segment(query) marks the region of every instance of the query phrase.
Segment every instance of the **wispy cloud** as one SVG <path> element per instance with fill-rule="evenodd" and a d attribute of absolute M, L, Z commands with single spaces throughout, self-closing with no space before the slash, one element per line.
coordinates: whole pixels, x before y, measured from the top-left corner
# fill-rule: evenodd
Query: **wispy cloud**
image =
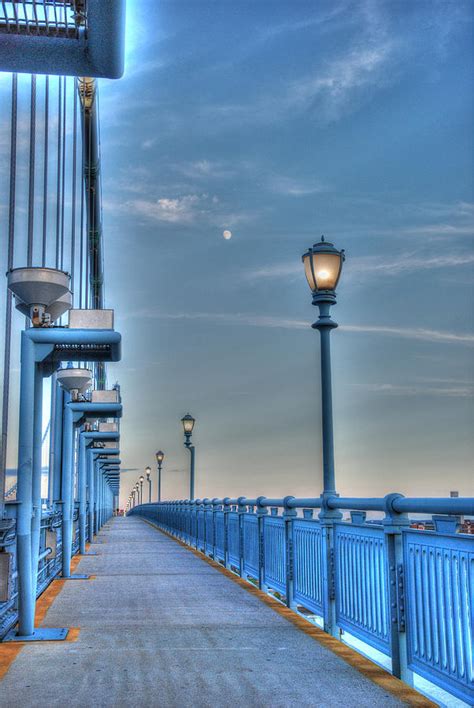
<path fill-rule="evenodd" d="M 163 197 L 153 198 L 147 195 L 129 199 L 103 200 L 103 208 L 111 212 L 137 216 L 155 222 L 162 222 L 172 224 L 188 225 L 201 223 L 224 228 L 231 227 L 254 220 L 257 216 L 257 212 L 250 210 L 233 211 L 215 195 L 204 194 L 187 194 L 175 197 Z M 136 190 L 138 196 L 141 190 Z"/>
<path fill-rule="evenodd" d="M 260 96 L 251 103 L 207 105 L 202 108 L 202 116 L 207 119 L 219 117 L 226 120 L 221 125 L 250 122 L 255 123 L 273 123 L 300 114 L 310 112 L 316 120 L 329 123 L 340 120 L 343 116 L 354 112 L 374 91 L 392 80 L 393 72 L 387 71 L 392 52 L 391 42 L 385 41 L 378 46 L 354 48 L 323 66 L 319 66 L 305 76 L 276 86 L 271 93 Z"/>
<path fill-rule="evenodd" d="M 353 388 L 371 393 L 382 394 L 394 396 L 413 396 L 417 397 L 424 396 L 438 396 L 454 398 L 471 398 L 474 394 L 474 385 L 444 386 L 431 386 L 412 384 L 403 385 L 388 383 L 350 383 Z"/>
<path fill-rule="evenodd" d="M 357 257 L 348 259 L 344 267 L 344 278 L 359 277 L 362 273 L 365 277 L 381 275 L 392 277 L 423 270 L 459 268 L 474 264 L 474 253 L 448 252 L 433 256 L 425 256 L 419 252 L 408 252 L 389 259 L 377 256 Z M 285 277 L 292 278 L 301 277 L 302 267 L 300 260 L 290 263 L 282 263 L 267 266 L 244 273 L 243 278 L 250 280 L 257 280 L 263 278 L 278 278 Z"/>
<path fill-rule="evenodd" d="M 305 179 L 301 178 L 295 178 L 279 175 L 271 175 L 268 179 L 268 186 L 270 190 L 278 194 L 295 197 L 307 196 L 313 194 L 327 191 L 327 187 L 321 182 L 317 180 L 313 177 Z"/>
<path fill-rule="evenodd" d="M 201 159 L 201 160 L 179 164 L 175 165 L 175 170 L 186 177 L 193 179 L 221 179 L 231 177 L 235 175 L 235 169 L 220 161 L 214 161 L 206 159 Z"/>
<path fill-rule="evenodd" d="M 132 211 L 137 214 L 156 221 L 162 221 L 171 223 L 188 224 L 194 221 L 202 210 L 207 197 L 203 197 L 196 195 L 184 195 L 186 196 L 175 198 L 160 198 L 155 200 L 137 199 L 127 202 L 125 208 Z"/>
<path fill-rule="evenodd" d="M 238 325 L 256 327 L 298 330 L 303 329 L 308 330 L 310 326 L 309 321 L 254 314 L 238 313 L 181 312 L 177 313 L 165 313 L 150 309 L 144 309 L 132 314 L 134 318 L 152 319 L 176 321 L 182 320 L 193 321 L 206 321 L 216 324 L 231 326 Z M 474 345 L 474 334 L 468 333 L 460 333 L 422 328 L 396 327 L 381 325 L 371 325 L 347 324 L 340 327 L 342 332 L 370 334 L 437 343 L 452 343 Z"/>

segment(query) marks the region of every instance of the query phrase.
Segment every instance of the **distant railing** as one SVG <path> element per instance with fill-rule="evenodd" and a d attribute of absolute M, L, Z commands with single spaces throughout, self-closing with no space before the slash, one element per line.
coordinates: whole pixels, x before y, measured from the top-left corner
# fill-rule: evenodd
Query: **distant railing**
<path fill-rule="evenodd" d="M 257 498 L 186 500 L 139 505 L 131 509 L 128 515 L 138 515 L 212 558 L 266 592 L 270 592 L 292 609 L 321 618 L 324 630 L 339 638 L 346 632 L 382 653 L 390 659 L 393 674 L 412 684 L 414 672 L 471 705 L 474 701 L 473 641 L 474 596 L 474 536 L 459 532 L 462 514 L 474 515 L 474 499 L 410 499 L 394 494 L 381 499 L 345 499 L 337 497 L 309 499 L 277 499 Z M 412 526 L 406 512 L 435 515 L 429 521 L 434 530 Z M 343 521 L 336 512 L 332 518 L 327 512 L 339 509 L 351 510 L 351 521 Z M 365 511 L 384 511 L 386 516 L 377 520 L 367 520 Z M 313 509 L 323 507 L 326 512 L 320 519 L 313 517 Z"/>

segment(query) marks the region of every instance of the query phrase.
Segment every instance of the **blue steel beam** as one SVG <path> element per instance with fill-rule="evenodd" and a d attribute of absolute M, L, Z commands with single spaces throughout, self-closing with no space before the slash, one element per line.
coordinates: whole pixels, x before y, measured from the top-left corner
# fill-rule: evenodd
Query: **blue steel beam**
<path fill-rule="evenodd" d="M 111 78 L 119 78 L 124 74 L 125 0 L 86 0 L 85 20 L 79 23 L 73 36 L 63 33 L 60 28 L 48 35 L 46 26 L 38 26 L 41 33 L 35 31 L 34 15 L 31 11 L 30 22 L 34 27 L 33 32 L 17 31 L 15 23 L 6 23 L 6 17 L 0 6 L 0 38 L 0 71 L 19 73 L 80 76 Z M 44 4 L 44 0 L 36 0 L 36 14 Z M 66 3 L 62 0 L 60 4 L 64 7 Z M 71 11 L 66 6 L 64 11 Z"/>
<path fill-rule="evenodd" d="M 79 330 L 60 328 L 31 328 L 21 333 L 21 360 L 18 465 L 18 484 L 17 499 L 19 503 L 17 525 L 18 570 L 19 582 L 19 619 L 18 632 L 8 635 L 8 641 L 20 638 L 24 641 L 32 641 L 46 637 L 64 639 L 67 633 L 63 630 L 57 632 L 35 631 L 34 624 L 35 602 L 35 587 L 38 558 L 36 550 L 32 549 L 32 540 L 36 533 L 37 521 L 33 519 L 33 510 L 41 507 L 41 488 L 38 484 L 38 455 L 34 455 L 35 442 L 41 425 L 41 409 L 37 402 L 39 391 L 39 378 L 53 374 L 56 365 L 62 361 L 68 361 L 89 359 L 115 361 L 120 360 L 121 335 L 113 330 Z M 63 512 L 69 513 L 69 508 L 65 503 Z M 67 443 L 72 450 L 72 441 L 68 439 Z M 62 542 L 68 543 L 67 536 Z"/>
<path fill-rule="evenodd" d="M 71 578 L 70 565 L 72 554 L 73 512 L 74 466 L 74 434 L 76 427 L 82 423 L 85 417 L 90 416 L 101 418 L 120 417 L 122 413 L 122 403 L 99 403 L 70 401 L 66 403 L 65 408 L 63 438 L 64 442 L 62 476 L 63 484 L 63 526 L 62 549 L 62 575 L 66 578 Z M 79 508 L 80 520 L 79 526 L 80 532 L 80 545 L 84 553 L 86 540 L 85 535 L 85 514 L 86 500 L 85 495 L 86 475 L 85 444 L 82 448 L 83 456 L 79 455 L 79 478 L 80 504 Z"/>

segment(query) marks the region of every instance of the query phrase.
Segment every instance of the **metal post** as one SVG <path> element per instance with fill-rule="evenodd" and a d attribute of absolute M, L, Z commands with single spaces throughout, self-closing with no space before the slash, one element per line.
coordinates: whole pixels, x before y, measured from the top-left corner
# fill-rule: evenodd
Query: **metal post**
<path fill-rule="evenodd" d="M 94 533 L 97 537 L 99 530 L 99 519 L 100 497 L 100 486 L 99 467 L 97 459 L 94 458 L 94 466 L 95 488 L 96 492 L 95 501 L 94 526 Z"/>
<path fill-rule="evenodd" d="M 143 502 L 143 481 L 140 481 L 139 499 L 140 506 Z"/>
<path fill-rule="evenodd" d="M 158 465 L 158 500 L 160 503 L 161 499 L 161 474 L 162 466 L 160 462 Z M 150 502 L 151 500 L 151 480 L 150 482 Z"/>
<path fill-rule="evenodd" d="M 93 542 L 94 530 L 94 518 L 95 496 L 95 487 L 93 453 L 92 449 L 89 449 L 87 457 L 88 469 L 87 468 L 89 493 L 89 507 L 88 511 L 89 517 L 88 539 L 91 544 Z"/>
<path fill-rule="evenodd" d="M 330 306 L 336 302 L 334 294 L 315 294 L 312 303 L 318 305 L 320 314 L 318 320 L 311 326 L 320 331 L 321 359 L 321 382 L 322 418 L 323 466 L 323 497 L 334 496 L 336 492 L 335 477 L 333 425 L 332 397 L 330 331 L 338 326 L 330 317 Z"/>
<path fill-rule="evenodd" d="M 54 500 L 54 460 L 56 443 L 55 445 L 56 427 L 56 413 L 58 386 L 56 380 L 56 373 L 54 373 L 51 382 L 51 395 L 50 418 L 50 439 L 49 456 L 48 479 L 48 506 L 51 507 Z"/>
<path fill-rule="evenodd" d="M 237 501 L 238 501 L 238 505 L 237 509 L 238 513 L 239 546 L 239 576 L 242 577 L 244 568 L 244 532 L 243 528 L 244 520 L 244 515 L 247 511 L 247 507 L 245 503 L 246 499 L 245 497 L 239 497 Z"/>
<path fill-rule="evenodd" d="M 37 586 L 37 579 L 40 545 L 41 523 L 42 510 L 41 505 L 42 461 L 42 414 L 43 392 L 43 377 L 40 365 L 36 364 L 35 371 L 33 439 L 33 463 L 32 486 L 32 497 L 33 509 L 31 545 L 32 563 L 32 574 L 33 596 L 36 600 Z"/>
<path fill-rule="evenodd" d="M 195 492 L 195 449 L 194 445 L 189 444 L 188 448 L 190 452 L 190 499 L 193 500 Z"/>
<path fill-rule="evenodd" d="M 414 679 L 412 670 L 408 668 L 408 652 L 405 622 L 405 606 L 403 574 L 404 570 L 403 542 L 402 529 L 409 526 L 409 520 L 406 514 L 396 513 L 393 508 L 393 502 L 403 496 L 395 493 L 386 496 L 384 501 L 386 515 L 382 522 L 384 526 L 387 559 L 388 579 L 389 614 L 389 629 L 392 666 L 392 674 L 409 685 L 413 685 Z"/>
<path fill-rule="evenodd" d="M 266 591 L 264 580 L 265 572 L 265 554 L 264 550 L 265 542 L 265 517 L 268 513 L 267 507 L 260 504 L 260 502 L 264 500 L 265 497 L 258 497 L 256 507 L 258 538 L 258 547 L 259 551 L 258 556 L 258 583 L 259 589 Z"/>
<path fill-rule="evenodd" d="M 283 518 L 285 525 L 285 542 L 286 556 L 285 560 L 286 566 L 286 605 L 290 608 L 294 608 L 294 553 L 294 520 L 297 515 L 297 511 L 289 506 L 289 502 L 295 498 L 291 496 L 283 498 L 284 503 Z"/>
<path fill-rule="evenodd" d="M 149 503 L 151 503 L 152 489 L 151 477 L 149 474 L 148 478 L 149 492 Z M 160 495 L 160 485 L 161 479 L 159 479 L 159 495 Z M 159 496 L 158 501 L 161 497 Z"/>
<path fill-rule="evenodd" d="M 72 552 L 72 543 L 73 523 L 72 519 L 73 505 L 73 457 L 74 453 L 73 444 L 73 414 L 69 404 L 70 400 L 70 394 L 65 392 L 63 439 L 62 482 L 63 519 L 62 520 L 62 576 L 66 578 L 70 576 L 70 563 Z"/>
<path fill-rule="evenodd" d="M 50 473 L 53 479 L 53 500 L 58 501 L 62 499 L 61 489 L 62 446 L 63 421 L 64 405 L 64 393 L 62 388 L 57 382 L 53 384 L 55 387 L 55 417 L 51 424 L 55 427 L 54 436 L 54 442 L 52 448 L 52 452 L 53 458 L 51 462 Z"/>
<path fill-rule="evenodd" d="M 223 507 L 224 529 L 224 564 L 226 568 L 229 568 L 229 513 L 231 512 L 230 499 L 228 496 L 223 499 Z"/>
<path fill-rule="evenodd" d="M 19 580 L 19 626 L 18 635 L 23 636 L 33 635 L 34 629 L 35 596 L 32 578 L 31 538 L 32 502 L 32 489 L 33 473 L 32 464 L 33 456 L 35 365 L 34 345 L 24 332 L 22 332 L 21 345 L 21 362 L 18 463 L 17 496 L 18 505 L 17 532 L 18 572 Z"/>
<path fill-rule="evenodd" d="M 79 457 L 78 461 L 79 467 L 78 479 L 79 499 L 79 550 L 80 554 L 85 554 L 86 550 L 86 515 L 87 493 L 87 471 L 86 448 L 86 441 L 83 434 L 79 434 Z"/>

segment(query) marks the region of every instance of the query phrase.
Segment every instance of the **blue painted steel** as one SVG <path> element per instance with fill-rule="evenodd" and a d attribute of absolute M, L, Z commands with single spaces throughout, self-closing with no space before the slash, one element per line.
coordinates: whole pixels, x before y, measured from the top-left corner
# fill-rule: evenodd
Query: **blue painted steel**
<path fill-rule="evenodd" d="M 54 442 L 52 450 L 52 455 L 50 469 L 50 474 L 52 475 L 53 487 L 53 494 L 52 501 L 57 503 L 61 498 L 61 467 L 62 445 L 63 412 L 64 406 L 64 395 L 63 390 L 59 383 L 55 382 L 55 394 L 54 417 L 53 423 L 54 427 Z"/>
<path fill-rule="evenodd" d="M 285 522 L 282 518 L 269 516 L 262 519 L 263 525 L 263 534 L 264 556 L 263 581 L 265 586 L 278 591 L 286 596 L 286 577 Z"/>
<path fill-rule="evenodd" d="M 470 704 L 474 704 L 474 545 L 472 537 L 460 535 L 448 535 L 408 530 L 403 533 L 404 543 L 405 592 L 407 613 L 408 663 L 413 670 Z"/>
<path fill-rule="evenodd" d="M 239 568 L 240 564 L 240 523 L 239 519 L 240 515 L 234 511 L 228 512 L 228 561 L 229 565 Z"/>
<path fill-rule="evenodd" d="M 74 423 L 73 412 L 70 402 L 70 394 L 66 392 L 65 396 L 63 438 L 62 477 L 62 498 L 63 506 L 62 529 L 62 575 L 66 578 L 70 576 L 70 563 L 73 547 L 73 494 L 74 444 Z"/>
<path fill-rule="evenodd" d="M 17 23 L 11 21 L 8 32 L 2 32 L 0 46 L 0 70 L 10 72 L 58 75 L 118 78 L 123 75 L 124 65 L 125 0 L 87 0 L 85 23 L 72 32 L 73 23 L 70 19 L 70 31 L 65 32 L 63 27 L 57 28 L 54 19 L 50 16 L 50 27 L 40 20 L 45 16 L 40 12 L 46 0 L 37 0 L 34 14 L 28 7 L 31 28 L 26 31 L 26 23 L 20 23 L 20 30 L 16 29 Z M 56 5 L 62 6 L 64 11 L 73 14 L 73 9 L 62 2 Z M 11 14 L 5 9 L 6 15 L 0 15 L 4 21 Z M 41 27 L 36 29 L 39 20 Z"/>
<path fill-rule="evenodd" d="M 323 569 L 322 530 L 319 521 L 295 519 L 293 523 L 294 565 L 294 602 L 303 606 L 317 614 L 322 614 L 323 608 Z"/>
<path fill-rule="evenodd" d="M 200 508 L 197 511 L 197 546 L 199 550 L 205 550 L 205 514 L 204 509 Z"/>
<path fill-rule="evenodd" d="M 35 361 L 35 348 L 31 339 L 24 330 L 21 337 L 20 415 L 18 454 L 18 478 L 17 499 L 19 503 L 17 519 L 17 544 L 19 584 L 19 623 L 18 634 L 22 636 L 32 636 L 34 629 L 35 595 L 32 572 L 31 533 L 31 522 L 33 506 L 33 471 L 32 467 L 33 453 L 34 418 L 34 399 L 36 366 Z"/>
<path fill-rule="evenodd" d="M 340 627 L 391 658 L 393 673 L 410 681 L 413 671 L 470 703 L 473 685 L 472 620 L 474 613 L 474 552 L 472 539 L 462 534 L 418 531 L 407 528 L 409 519 L 393 510 L 402 497 L 394 494 L 381 499 L 367 499 L 369 508 L 377 505 L 387 513 L 378 526 L 366 521 L 362 514 L 354 514 L 352 523 L 311 519 L 310 509 L 318 506 L 318 500 L 304 499 L 304 518 L 293 517 L 298 501 L 290 497 L 280 500 L 239 498 L 233 505 L 229 499 L 166 502 L 135 507 L 128 513 L 146 516 L 160 527 L 179 537 L 183 528 L 187 529 L 183 539 L 207 553 L 214 542 L 215 556 L 253 582 L 257 578 L 262 588 L 276 590 L 285 595 L 289 607 L 301 605 L 324 618 L 330 608 L 334 615 L 326 630 L 337 635 Z M 278 516 L 273 506 L 271 515 L 261 514 L 270 501 L 283 508 L 283 516 Z M 469 500 L 455 500 L 460 508 L 467 508 Z M 356 508 L 360 508 L 365 500 L 358 500 Z M 436 509 L 439 500 L 433 500 Z"/>
<path fill-rule="evenodd" d="M 212 505 L 209 500 L 204 500 L 205 502 L 204 516 L 205 528 L 204 532 L 205 538 L 205 552 L 209 555 L 213 555 L 214 551 L 214 514 Z M 178 517 L 179 515 L 179 508 L 178 511 Z"/>
<path fill-rule="evenodd" d="M 80 433 L 79 438 L 78 471 L 79 508 L 79 543 L 80 553 L 83 554 L 86 552 L 86 526 L 87 504 L 87 468 L 86 445 L 86 440 L 83 433 Z"/>
<path fill-rule="evenodd" d="M 40 546 L 41 519 L 42 515 L 41 502 L 42 464 L 42 418 L 43 396 L 43 376 L 40 366 L 37 365 L 35 369 L 34 412 L 33 449 L 32 486 L 33 516 L 31 524 L 31 550 L 32 566 L 31 570 L 33 587 L 32 592 L 34 597 L 36 597 L 37 587 L 37 576 L 39 560 Z"/>
<path fill-rule="evenodd" d="M 219 511 L 214 512 L 215 530 L 215 559 L 225 561 L 225 515 L 223 511 L 219 510 Z"/>
<path fill-rule="evenodd" d="M 251 576 L 258 579 L 259 575 L 259 548 L 258 529 L 257 516 L 252 513 L 243 514 L 243 575 Z"/>
<path fill-rule="evenodd" d="M 390 654 L 388 582 L 387 563 L 384 532 L 381 528 L 338 523 L 335 526 L 335 547 L 336 621 L 338 625 L 386 654 Z"/>

